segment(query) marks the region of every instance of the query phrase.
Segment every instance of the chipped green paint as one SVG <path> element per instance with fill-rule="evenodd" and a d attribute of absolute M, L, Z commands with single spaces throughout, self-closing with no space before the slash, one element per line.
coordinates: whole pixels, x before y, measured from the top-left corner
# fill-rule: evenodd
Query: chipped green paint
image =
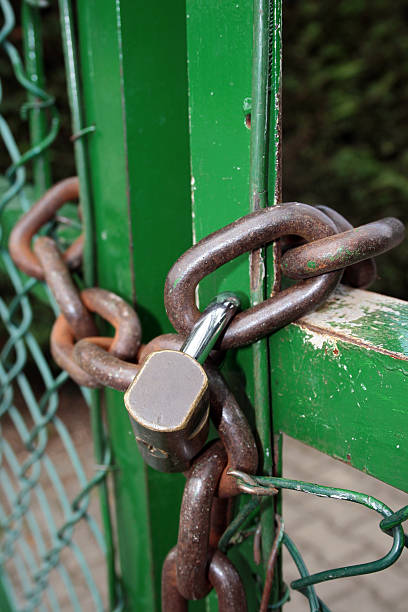
<path fill-rule="evenodd" d="M 400 489 L 408 491 L 407 473 L 408 467 L 408 404 L 406 400 L 408 388 L 408 303 L 374 293 L 341 287 L 325 306 L 275 335 L 279 349 L 271 355 L 272 390 L 275 419 L 280 430 Z"/>
<path fill-rule="evenodd" d="M 303 318 L 302 324 L 309 327 L 327 331 L 330 335 L 346 336 L 349 342 L 354 342 L 364 346 L 368 349 L 384 352 L 394 355 L 399 359 L 408 360 L 408 302 L 370 292 L 340 286 L 323 307 L 316 312 Z"/>
<path fill-rule="evenodd" d="M 181 277 L 177 277 L 174 282 L 173 285 L 173 290 L 176 287 L 179 282 Z"/>
<path fill-rule="evenodd" d="M 311 269 L 315 269 L 316 267 L 316 262 L 312 261 L 308 261 L 307 263 L 307 267 Z M 287 264 L 286 265 L 287 267 Z"/>

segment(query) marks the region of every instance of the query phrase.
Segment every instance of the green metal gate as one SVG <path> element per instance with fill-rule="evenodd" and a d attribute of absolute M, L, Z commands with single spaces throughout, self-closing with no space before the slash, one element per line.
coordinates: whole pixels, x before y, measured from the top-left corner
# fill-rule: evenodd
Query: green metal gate
<path fill-rule="evenodd" d="M 133 0 L 58 0 L 74 148 L 85 232 L 84 285 L 106 287 L 135 305 L 143 326 L 144 341 L 171 330 L 163 305 L 163 287 L 168 270 L 182 252 L 209 233 L 254 210 L 281 202 L 280 167 L 281 1 L 239 0 L 232 2 L 181 0 L 151 4 Z M 21 153 L 5 118 L 0 119 L 0 131 L 11 161 L 1 185 L 1 268 L 9 283 L 0 307 L 4 331 L 0 372 L 2 387 L 1 418 L 12 423 L 17 440 L 1 437 L 0 513 L 3 536 L 0 604 L 2 610 L 94 609 L 159 610 L 161 569 L 165 556 L 176 541 L 183 476 L 158 473 L 145 466 L 137 450 L 121 393 L 107 389 L 103 393 L 83 391 L 89 405 L 97 469 L 82 465 L 70 433 L 59 412 L 59 390 L 68 377 L 51 366 L 32 330 L 39 311 L 46 320 L 55 306 L 45 286 L 19 273 L 7 251 L 7 236 L 18 217 L 51 183 L 50 149 L 60 126 L 55 100 L 46 90 L 42 53 L 41 0 L 14 3 L 23 10 L 24 60 L 12 37 L 16 18 L 9 0 L 0 0 L 4 23 L 0 32 L 0 48 L 27 97 L 23 108 L 29 120 L 30 146 Z M 407 366 L 407 303 L 361 290 L 341 289 L 319 310 L 263 340 L 229 355 L 223 371 L 256 431 L 263 457 L 261 473 L 272 478 L 281 475 L 281 433 L 287 434 L 407 492 L 408 454 L 406 450 L 407 412 L 404 407 Z M 199 303 L 204 305 L 223 289 L 240 292 L 244 307 L 259 302 L 276 289 L 273 248 L 229 263 L 199 284 Z M 281 510 L 278 496 L 261 506 L 263 568 L 248 567 L 250 541 L 231 552 L 238 569 L 264 577 L 275 535 L 275 514 Z M 55 464 L 47 452 L 52 437 L 58 436 L 75 474 L 75 493 L 67 495 Z M 69 204 L 62 215 L 69 223 L 46 228 L 63 244 L 72 241 L 78 222 Z M 258 608 L 260 587 L 252 577 L 245 580 L 250 611 Z M 75 533 L 81 523 L 91 532 L 96 544 L 84 550 Z M 49 478 L 62 507 L 56 521 L 48 487 L 44 493 L 43 478 Z M 93 576 L 95 555 L 105 559 L 107 580 L 103 583 Z M 92 599 L 83 599 L 72 569 L 71 553 L 84 578 L 84 587 Z M 218 610 L 216 596 L 211 592 L 206 601 L 192 604 L 191 609 Z M 276 602 L 286 595 L 278 575 L 272 598 Z M 89 501 L 98 487 L 101 519 Z M 32 168 L 32 180 L 26 180 L 26 167 Z M 337 494 L 316 488 L 317 495 Z M 57 580 L 64 588 L 54 589 Z"/>

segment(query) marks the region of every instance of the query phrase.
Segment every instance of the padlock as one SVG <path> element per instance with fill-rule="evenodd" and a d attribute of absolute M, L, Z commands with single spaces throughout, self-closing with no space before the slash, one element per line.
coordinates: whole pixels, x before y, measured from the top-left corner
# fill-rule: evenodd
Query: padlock
<path fill-rule="evenodd" d="M 166 349 L 153 352 L 148 355 L 124 396 L 125 405 L 129 413 L 140 452 L 145 460 L 151 467 L 164 472 L 177 472 L 187 470 L 191 459 L 201 450 L 207 439 L 209 424 L 209 396 L 207 376 L 202 366 L 220 335 L 239 307 L 240 302 L 236 294 L 224 293 L 216 297 L 204 311 L 179 351 Z"/>

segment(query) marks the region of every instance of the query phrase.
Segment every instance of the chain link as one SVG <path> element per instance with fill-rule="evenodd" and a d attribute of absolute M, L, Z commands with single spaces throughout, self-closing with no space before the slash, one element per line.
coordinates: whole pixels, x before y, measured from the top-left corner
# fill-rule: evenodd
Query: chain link
<path fill-rule="evenodd" d="M 367 286 L 376 277 L 375 265 L 371 257 L 393 247 L 403 239 L 404 227 L 397 219 L 386 219 L 355 229 L 339 214 L 326 207 L 315 208 L 299 203 L 291 203 L 256 211 L 205 238 L 182 255 L 170 270 L 165 287 L 165 303 L 168 316 L 179 334 L 164 334 L 142 346 L 140 322 L 134 310 L 121 298 L 110 292 L 97 288 L 78 291 L 69 271 L 80 263 L 82 244 L 81 237 L 62 255 L 53 239 L 39 237 L 31 251 L 31 240 L 44 224 L 50 221 L 64 202 L 78 196 L 78 179 L 72 178 L 53 186 L 20 220 L 11 233 L 9 248 L 16 265 L 35 278 L 44 279 L 53 294 L 61 312 L 54 324 L 51 335 L 51 349 L 54 359 L 78 384 L 90 387 L 105 386 L 125 391 L 139 371 L 139 365 L 152 351 L 163 349 L 179 350 L 200 314 L 195 304 L 195 291 L 200 280 L 223 264 L 246 252 L 265 246 L 272 241 L 281 238 L 283 248 L 282 271 L 293 278 L 306 279 L 235 317 L 217 347 L 205 364 L 210 390 L 210 416 L 221 439 L 211 443 L 194 459 L 188 472 L 182 502 L 177 545 L 167 555 L 162 574 L 162 604 L 164 612 L 187 610 L 188 600 L 204 598 L 213 587 L 217 592 L 220 611 L 243 612 L 247 609 L 244 590 L 240 577 L 225 553 L 238 538 L 249 519 L 253 521 L 260 509 L 262 496 L 274 494 L 281 488 L 290 488 L 330 497 L 338 497 L 341 490 L 284 479 L 255 476 L 258 466 L 258 454 L 254 438 L 246 418 L 216 365 L 222 358 L 222 350 L 251 343 L 298 318 L 321 304 L 335 288 L 343 275 L 354 286 Z M 261 604 L 262 612 L 270 608 L 269 601 L 277 555 L 283 543 L 293 557 L 302 577 L 290 585 L 307 596 L 312 610 L 329 610 L 315 594 L 313 585 L 324 580 L 380 570 L 395 562 L 401 553 L 405 542 L 401 524 L 408 516 L 407 507 L 395 514 L 381 502 L 355 492 L 341 491 L 342 498 L 366 505 L 383 514 L 382 529 L 395 537 L 391 551 L 380 561 L 309 575 L 296 548 L 284 531 L 281 518 L 277 517 L 277 533 L 269 559 L 268 568 Z M 232 522 L 232 498 L 243 492 L 257 496 L 256 501 L 246 505 Z M 99 336 L 91 313 L 96 313 L 113 325 L 115 333 L 113 338 Z M 79 498 L 72 507 L 75 513 L 83 512 Z M 246 534 L 260 533 L 255 522 Z M 287 589 L 282 595 L 281 605 L 289 598 Z"/>

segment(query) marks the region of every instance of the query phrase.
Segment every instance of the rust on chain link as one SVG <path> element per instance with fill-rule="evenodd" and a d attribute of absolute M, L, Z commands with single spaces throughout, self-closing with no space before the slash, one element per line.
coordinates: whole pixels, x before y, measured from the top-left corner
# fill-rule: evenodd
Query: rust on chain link
<path fill-rule="evenodd" d="M 75 344 L 75 337 L 71 328 L 63 315 L 59 315 L 53 325 L 50 338 L 50 347 L 52 356 L 54 360 L 60 368 L 68 372 L 70 376 L 78 385 L 93 388 L 99 388 L 103 385 L 91 375 L 82 369 L 74 359 L 73 355 L 73 351 Z M 112 338 L 98 337 L 92 340 L 102 344 L 107 350 L 111 343 Z"/>
<path fill-rule="evenodd" d="M 85 289 L 80 294 L 81 300 L 87 309 L 98 314 L 112 324 L 115 329 L 115 334 L 113 338 L 95 337 L 79 340 L 84 356 L 83 363 L 89 367 L 83 367 L 81 359 L 75 358 L 75 336 L 68 322 L 63 315 L 59 316 L 53 327 L 51 337 L 51 352 L 58 365 L 67 370 L 71 377 L 81 385 L 95 387 L 107 384 L 102 374 L 110 368 L 110 379 L 123 375 L 123 370 L 134 372 L 133 378 L 137 371 L 137 366 L 121 360 L 123 359 L 134 359 L 140 347 L 141 337 L 141 329 L 138 317 L 134 310 L 122 299 L 111 292 L 97 288 Z M 118 368 L 118 362 L 124 364 L 124 368 Z"/>
<path fill-rule="evenodd" d="M 162 612 L 188 612 L 188 600 L 181 595 L 177 586 L 177 547 L 173 547 L 167 555 L 162 568 L 161 585 Z"/>
<path fill-rule="evenodd" d="M 124 300 L 117 295 L 107 290 L 99 288 L 89 288 L 81 292 L 81 298 L 87 309 L 97 314 L 107 321 L 115 328 L 115 332 L 110 351 L 115 357 L 125 359 L 131 359 L 135 358 L 140 348 L 142 331 L 138 316 L 133 308 Z"/>
<path fill-rule="evenodd" d="M 69 270 L 55 241 L 51 238 L 43 236 L 35 240 L 34 251 L 42 267 L 45 280 L 53 295 L 63 315 L 67 321 L 77 340 L 89 336 L 96 336 L 98 331 L 90 313 L 84 305 L 80 297 L 79 292 L 73 281 Z"/>
<path fill-rule="evenodd" d="M 336 233 L 336 225 L 322 212 L 305 204 L 289 203 L 256 211 L 209 235 L 184 253 L 172 267 L 166 279 L 165 292 L 165 305 L 170 321 L 179 333 L 188 334 L 200 314 L 195 304 L 195 291 L 200 280 L 227 262 L 246 252 L 262 247 L 283 235 L 290 234 L 299 235 L 308 241 L 312 241 Z M 219 348 L 225 349 L 249 344 L 293 321 L 305 314 L 323 302 L 337 285 L 343 272 L 333 272 L 315 279 L 303 281 L 294 286 L 235 316 L 224 335 Z"/>
<path fill-rule="evenodd" d="M 376 264 L 373 258 L 369 258 L 347 267 L 344 271 L 342 279 L 342 283 L 356 288 L 364 289 L 370 286 L 376 279 L 377 273 Z M 353 229 L 351 223 L 335 210 L 323 205 L 317 205 L 316 208 L 322 212 L 335 223 L 338 233 Z M 298 247 L 306 242 L 299 237 L 288 235 L 280 239 L 280 243 L 283 254 L 290 248 Z"/>
<path fill-rule="evenodd" d="M 177 586 L 181 595 L 187 599 L 200 599 L 206 596 L 211 589 L 211 585 L 208 580 L 207 569 L 209 560 L 209 550 L 212 504 L 219 480 L 227 462 L 227 456 L 221 440 L 213 443 L 196 458 L 189 472 L 182 499 L 177 547 Z"/>
<path fill-rule="evenodd" d="M 54 217 L 56 212 L 66 203 L 78 199 L 79 195 L 79 182 L 77 177 L 71 177 L 59 182 L 48 190 L 43 197 L 34 204 L 31 209 L 20 218 L 11 232 L 9 240 L 9 252 L 16 265 L 25 273 L 40 280 L 44 279 L 43 268 L 35 253 L 31 250 L 31 241 L 34 235 L 48 222 Z M 72 243 L 63 255 L 64 260 L 71 269 L 79 266 L 82 260 L 83 234 Z"/>
<path fill-rule="evenodd" d="M 209 567 L 208 575 L 209 581 L 217 593 L 219 610 L 221 612 L 246 612 L 247 608 L 246 597 L 243 585 L 237 571 L 229 559 L 221 551 L 217 550 L 212 557 Z"/>
<path fill-rule="evenodd" d="M 367 288 L 376 280 L 377 274 L 377 270 L 375 261 L 373 258 L 369 258 L 349 266 L 345 269 L 342 280 L 343 283 L 352 287 L 363 289 Z M 339 213 L 335 210 L 329 207 L 322 205 L 315 206 L 333 220 L 339 233 L 353 229 L 353 225 Z"/>
<path fill-rule="evenodd" d="M 101 386 L 112 388 L 120 391 L 125 392 L 139 371 L 139 365 L 115 357 L 109 350 L 96 344 L 94 338 L 80 340 L 73 348 L 73 358 L 76 364 Z"/>
<path fill-rule="evenodd" d="M 397 245 L 403 240 L 405 231 L 403 224 L 397 219 L 389 217 L 335 235 L 319 239 L 312 243 L 303 245 L 290 250 L 282 257 L 282 268 L 285 274 L 294 279 L 310 278 L 328 272 L 334 271 L 359 262 L 368 257 L 379 255 L 389 250 Z"/>
<path fill-rule="evenodd" d="M 227 470 L 242 470 L 248 473 L 256 473 L 258 465 L 258 455 L 255 441 L 247 420 L 234 396 L 228 387 L 221 373 L 214 367 L 207 365 L 206 370 L 209 379 L 210 397 L 210 414 L 213 422 L 218 431 L 227 453 L 228 463 L 222 474 L 218 489 L 218 495 L 222 497 L 228 497 L 240 494 L 236 479 L 227 474 Z M 247 465 L 245 469 L 237 466 Z"/>
<path fill-rule="evenodd" d="M 88 373 L 89 377 L 101 386 L 106 386 L 124 392 L 132 382 L 141 367 L 139 366 L 151 352 L 162 349 L 170 349 L 179 350 L 184 342 L 184 338 L 177 334 L 165 334 L 153 339 L 147 344 L 140 347 L 137 356 L 136 363 L 126 361 L 115 356 L 109 351 L 110 343 L 107 347 L 98 345 L 95 338 L 87 338 L 80 341 L 75 344 L 71 341 L 70 354 L 74 361 L 76 366 Z"/>
<path fill-rule="evenodd" d="M 218 599 L 218 608 L 220 612 L 246 612 L 247 608 L 245 592 L 240 577 L 232 564 L 224 554 L 217 550 L 215 551 L 209 564 L 208 573 L 208 578 L 211 585 L 216 591 Z M 179 592 L 177 586 L 177 547 L 174 547 L 168 554 L 163 566 L 162 577 L 162 612 L 188 612 L 188 600 L 183 597 Z"/>

